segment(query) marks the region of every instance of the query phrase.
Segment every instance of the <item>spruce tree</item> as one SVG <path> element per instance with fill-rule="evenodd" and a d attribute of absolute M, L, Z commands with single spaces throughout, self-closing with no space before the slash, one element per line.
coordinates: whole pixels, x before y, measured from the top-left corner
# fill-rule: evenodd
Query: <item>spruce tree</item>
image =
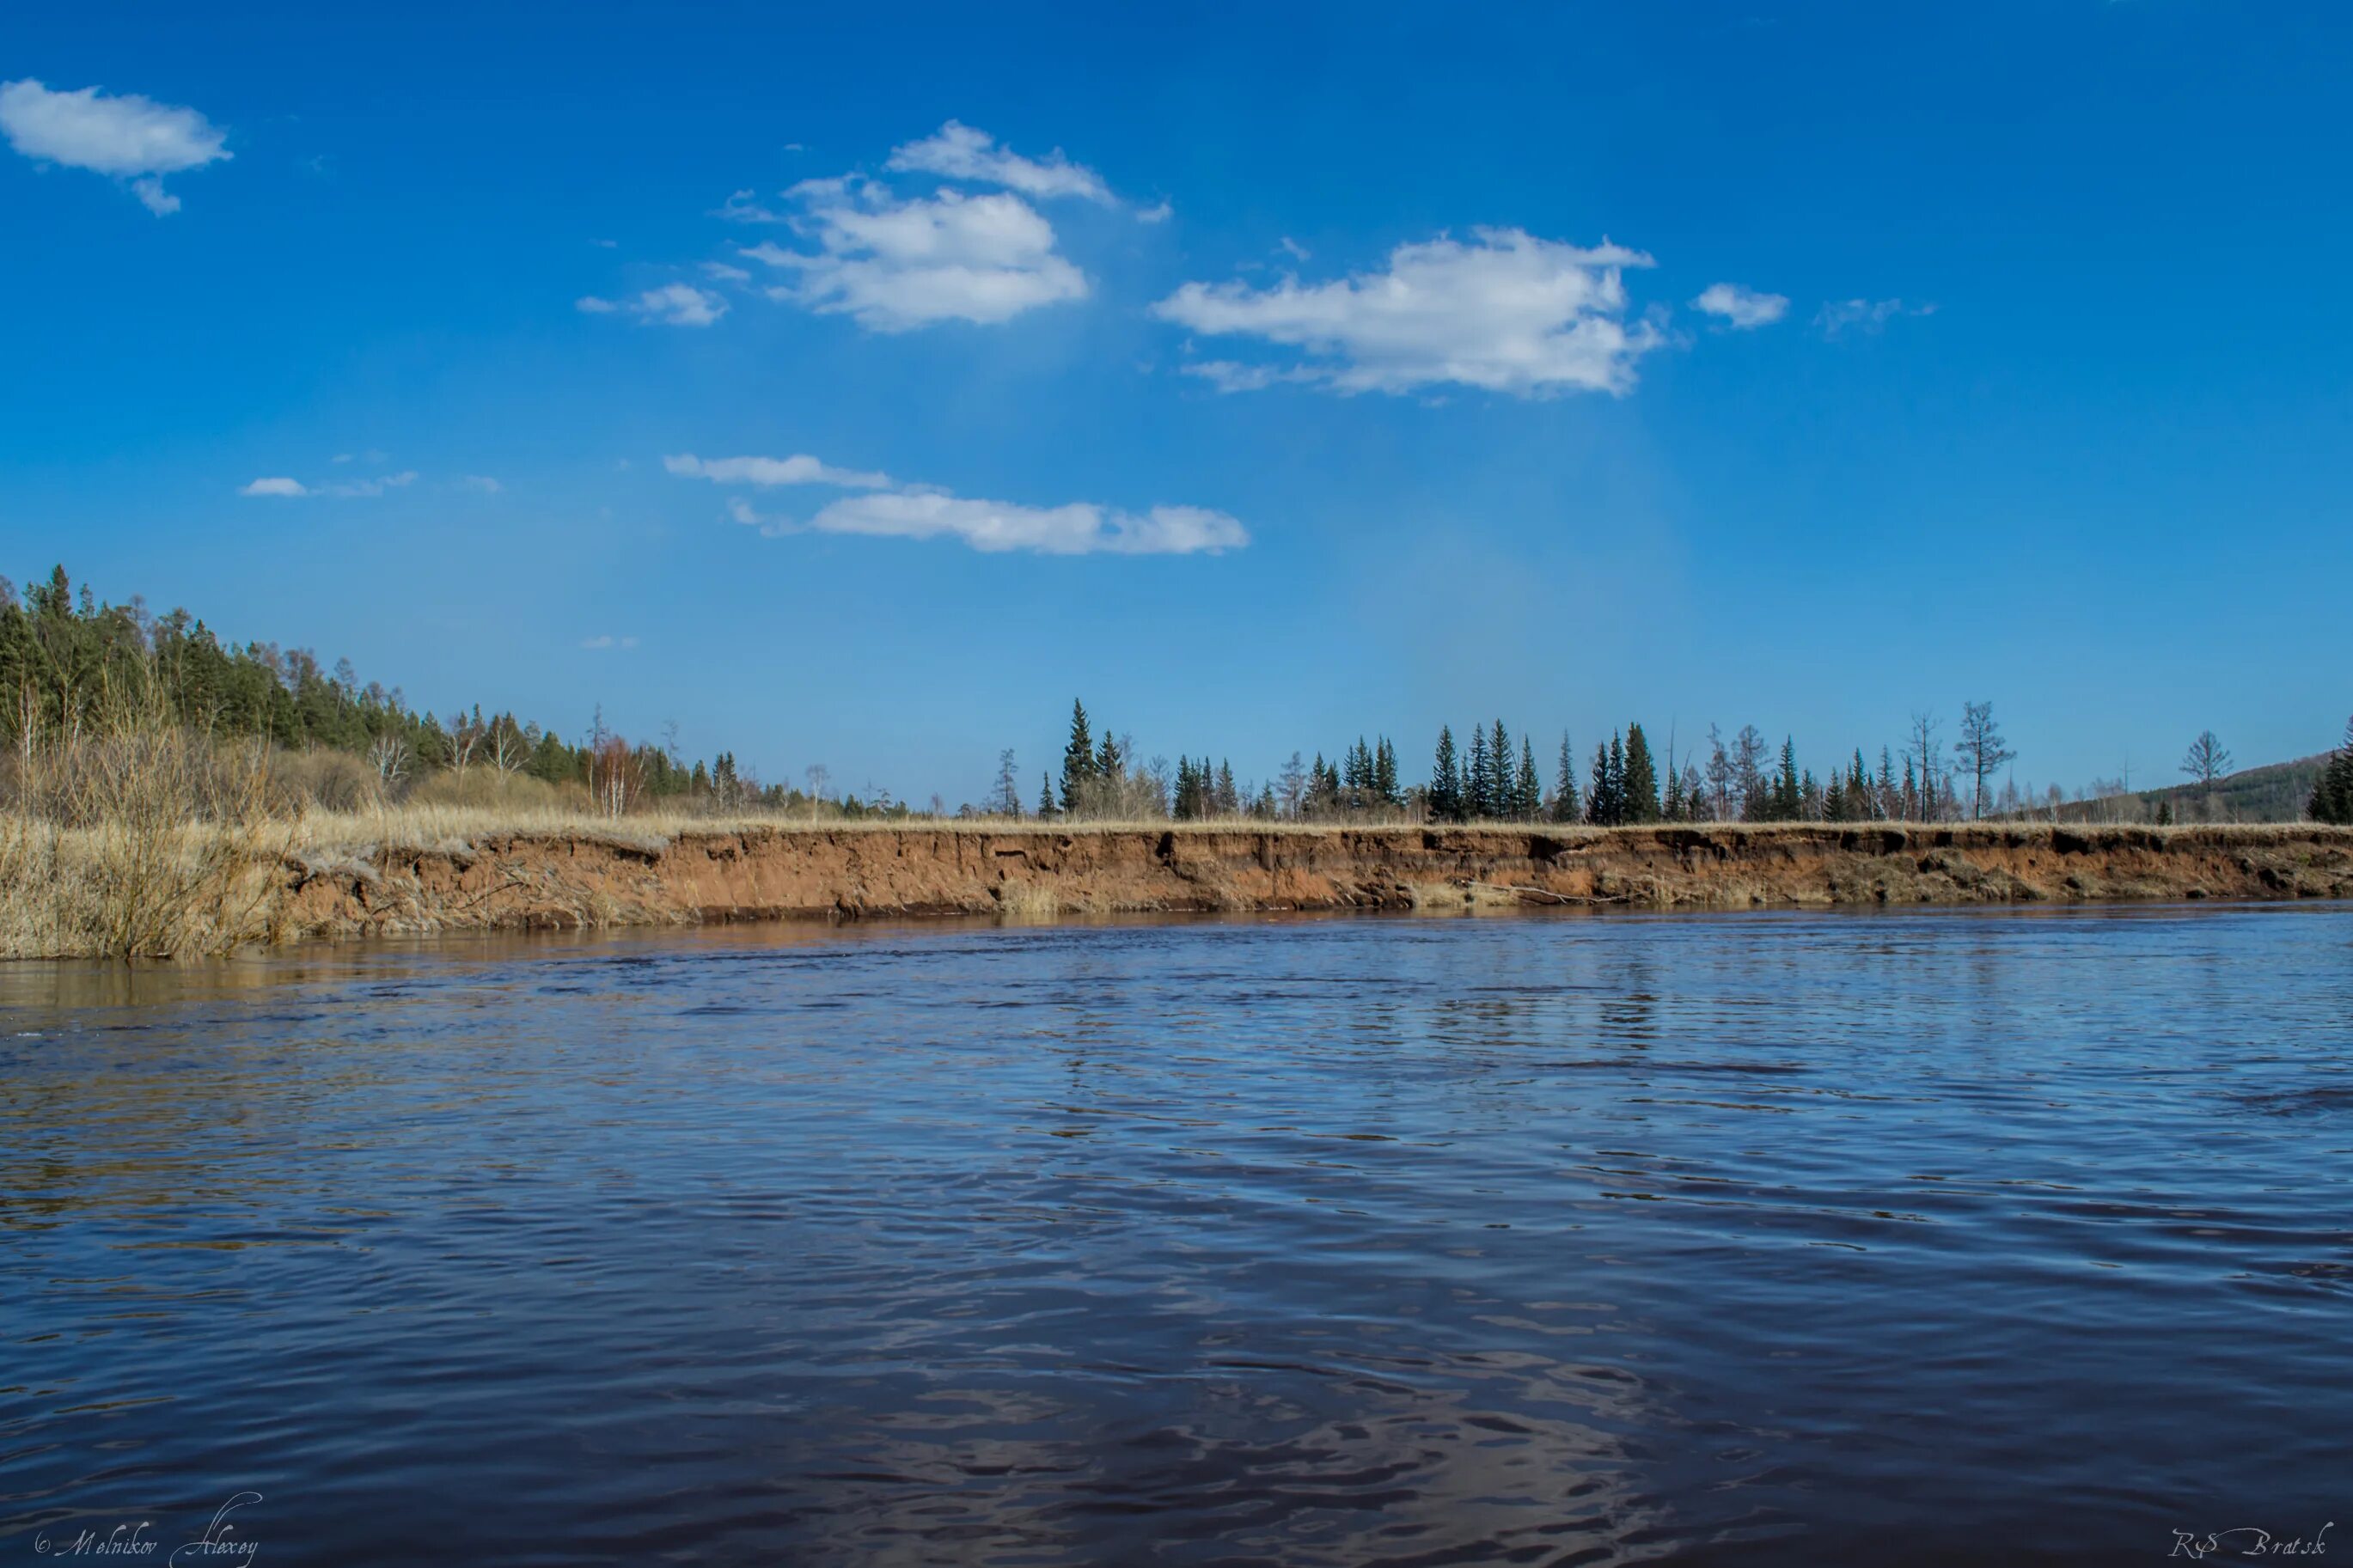
<path fill-rule="evenodd" d="M 1221 762 L 1216 782 L 1216 809 L 1220 815 L 1234 816 L 1240 814 L 1240 803 L 1234 777 L 1229 762 Z M 1206 756 L 1203 761 L 1205 770 L 1207 762 Z"/>
<path fill-rule="evenodd" d="M 1050 778 L 1041 771 L 1041 785 L 1037 812 L 1039 821 L 1050 820 L 1057 815 Z"/>
<path fill-rule="evenodd" d="M 1061 802 L 1064 813 L 1073 812 L 1081 807 L 1087 786 L 1095 776 L 1096 759 L 1087 714 L 1082 702 L 1074 702 L 1070 735 L 1062 764 Z"/>
<path fill-rule="evenodd" d="M 1395 749 L 1388 738 L 1384 736 L 1377 741 L 1374 762 L 1374 791 L 1382 804 L 1393 806 L 1402 803 Z"/>
<path fill-rule="evenodd" d="M 1483 727 L 1474 725 L 1468 773 L 1465 808 L 1468 817 L 1472 820 L 1482 820 L 1493 816 L 1494 809 L 1492 795 L 1493 771 L 1489 758 L 1487 732 Z"/>
<path fill-rule="evenodd" d="M 2316 822 L 2353 826 L 2353 721 L 2348 721 L 2344 744 L 2332 754 L 2314 789 L 2307 805 L 2307 813 Z"/>
<path fill-rule="evenodd" d="M 1577 788 L 1571 741 L 1567 732 L 1564 730 L 1559 752 L 1552 818 L 1556 823 L 1576 823 L 1583 818 L 1583 807 Z"/>
<path fill-rule="evenodd" d="M 1793 738 L 1785 738 L 1779 773 L 1774 784 L 1774 812 L 1777 819 L 1786 821 L 1797 820 L 1803 815 L 1803 793 L 1795 758 Z"/>
<path fill-rule="evenodd" d="M 1489 779 L 1487 795 L 1490 815 L 1499 819 L 1510 817 L 1514 780 L 1514 761 L 1505 729 L 1499 720 L 1491 723 L 1488 732 Z"/>
<path fill-rule="evenodd" d="M 1524 822 L 1534 822 L 1541 814 L 1541 784 L 1529 742 L 1524 734 L 1514 799 L 1514 817 Z"/>
<path fill-rule="evenodd" d="M 1623 821 L 1621 795 L 1623 773 L 1622 741 L 1615 736 L 1611 743 L 1596 747 L 1588 797 L 1588 819 L 1596 826 L 1615 826 Z"/>
<path fill-rule="evenodd" d="M 1456 822 L 1461 820 L 1463 807 L 1460 785 L 1460 767 L 1455 743 L 1450 728 L 1442 725 L 1436 746 L 1431 779 L 1427 791 L 1428 809 L 1432 821 Z"/>
<path fill-rule="evenodd" d="M 1659 791 L 1653 762 L 1643 731 L 1639 723 L 1630 723 L 1626 733 L 1624 770 L 1624 821 L 1639 823 L 1655 822 L 1660 815 Z"/>

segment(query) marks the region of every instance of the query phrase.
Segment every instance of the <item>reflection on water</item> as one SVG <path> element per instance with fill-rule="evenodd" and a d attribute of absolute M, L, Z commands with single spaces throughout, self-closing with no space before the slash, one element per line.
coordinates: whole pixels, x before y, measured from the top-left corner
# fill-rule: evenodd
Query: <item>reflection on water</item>
<path fill-rule="evenodd" d="M 2353 1377 L 2353 911 L 2295 909 L 1448 921 L 1379 920 L 734 931 L 298 952 L 184 972 L 17 965 L 0 982 L 0 1548 L 149 1519 L 168 1552 L 235 1491 L 263 1494 L 237 1516 L 273 1561 L 1439 1563 L 1639 1560 L 2150 1561 L 2183 1529 L 2307 1533 L 2346 1507 L 2339 1425 Z"/>

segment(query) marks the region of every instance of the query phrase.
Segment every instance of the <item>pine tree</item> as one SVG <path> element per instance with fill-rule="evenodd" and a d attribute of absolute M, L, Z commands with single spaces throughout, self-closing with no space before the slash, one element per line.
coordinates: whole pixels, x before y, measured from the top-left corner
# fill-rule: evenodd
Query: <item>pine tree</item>
<path fill-rule="evenodd" d="M 1638 823 L 1655 822 L 1660 816 L 1659 791 L 1654 766 L 1644 732 L 1639 723 L 1630 723 L 1626 735 L 1624 770 L 1624 820 Z"/>
<path fill-rule="evenodd" d="M 1427 791 L 1428 809 L 1432 821 L 1457 822 L 1461 820 L 1464 807 L 1460 784 L 1460 768 L 1455 743 L 1450 727 L 1442 726 L 1436 746 L 1431 779 Z"/>
<path fill-rule="evenodd" d="M 1081 809 L 1086 787 L 1096 776 L 1096 757 L 1088 718 L 1082 703 L 1074 701 L 1071 730 L 1062 765 L 1061 805 L 1065 814 Z"/>
<path fill-rule="evenodd" d="M 1583 808 L 1577 787 L 1571 740 L 1565 730 L 1561 741 L 1551 819 L 1557 823 L 1574 823 L 1582 819 Z"/>

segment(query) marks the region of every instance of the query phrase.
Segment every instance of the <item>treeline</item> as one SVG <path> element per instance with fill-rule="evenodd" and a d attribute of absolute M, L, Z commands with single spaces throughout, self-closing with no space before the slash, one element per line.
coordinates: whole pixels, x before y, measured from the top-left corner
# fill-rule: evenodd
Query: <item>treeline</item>
<path fill-rule="evenodd" d="M 1662 754 L 1644 724 L 1630 723 L 1582 756 L 1566 733 L 1541 771 L 1534 741 L 1497 720 L 1439 731 L 1426 783 L 1405 784 L 1389 739 L 1356 740 L 1333 762 L 1295 752 L 1272 780 L 1237 780 L 1229 763 L 1207 756 L 1141 760 L 1132 737 L 1098 736 L 1082 701 L 1074 703 L 1060 781 L 1042 779 L 1034 808 L 1023 810 L 1012 752 L 1002 753 L 998 790 L 976 815 L 1110 820 L 1241 818 L 1279 821 L 1538 822 L 1605 826 L 1670 822 L 1857 822 L 2080 816 L 2087 798 L 2020 788 L 2009 770 L 2016 758 L 1989 702 L 1965 702 L 1948 744 L 1945 721 L 1934 712 L 1914 712 L 1902 741 L 1852 750 L 1820 773 L 1802 763 L 1790 737 L 1776 744 L 1753 724 L 1728 737 L 1712 724 L 1701 742 L 1683 750 L 1671 736 Z M 2193 739 L 2179 768 L 2191 782 L 2174 792 L 2210 821 L 2232 800 L 2232 757 L 2211 730 Z M 2342 748 L 2328 758 L 2306 802 L 2300 784 L 2295 799 L 2315 821 L 2353 823 L 2353 724 Z M 2148 818 L 2162 825 L 2177 819 L 2173 803 L 2158 800 Z"/>
<path fill-rule="evenodd" d="M 1631 722 L 1581 759 L 1567 734 L 1561 737 L 1547 778 L 1530 739 L 1497 719 L 1468 726 L 1467 743 L 1441 726 L 1426 784 L 1406 784 L 1390 740 L 1358 738 L 1334 761 L 1294 753 L 1275 778 L 1257 784 L 1237 780 L 1229 763 L 1203 756 L 1139 761 L 1132 737 L 1102 736 L 1082 701 L 1074 703 L 1060 780 L 1042 779 L 1034 808 L 1023 811 L 1012 752 L 1001 753 L 998 784 L 984 812 L 990 815 L 1100 820 L 1208 819 L 1573 823 L 1609 826 L 1661 822 L 1931 820 L 2024 813 L 2030 805 L 2002 772 L 2013 759 L 1988 703 L 1968 703 L 1949 756 L 1941 747 L 1941 721 L 1917 714 L 1905 746 L 1881 746 L 1874 764 L 1859 747 L 1823 776 L 1800 764 L 1792 740 L 1774 748 L 1753 724 L 1728 739 L 1712 725 L 1703 750 L 1660 756 L 1643 725 Z"/>
<path fill-rule="evenodd" d="M 137 597 L 121 605 L 100 602 L 86 584 L 77 590 L 61 565 L 21 593 L 0 576 L 0 735 L 19 757 L 43 742 L 159 719 L 223 741 L 260 739 L 301 763 L 284 770 L 323 804 L 336 808 L 405 797 L 422 784 L 464 782 L 478 795 L 500 781 L 535 781 L 554 795 L 616 814 L 650 805 L 788 808 L 807 800 L 799 791 L 762 784 L 728 752 L 690 763 L 664 745 L 623 740 L 599 720 L 576 742 L 512 712 L 485 713 L 479 705 L 441 715 L 411 707 L 399 689 L 361 681 L 346 659 L 327 669 L 311 651 L 260 642 L 231 643 L 183 608 L 154 616 Z"/>

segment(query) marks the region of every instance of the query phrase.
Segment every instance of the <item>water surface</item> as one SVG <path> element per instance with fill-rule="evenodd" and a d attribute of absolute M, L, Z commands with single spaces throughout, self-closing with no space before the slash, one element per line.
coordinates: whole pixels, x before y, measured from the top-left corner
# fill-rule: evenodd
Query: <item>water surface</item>
<path fill-rule="evenodd" d="M 21 965 L 0 971 L 0 1561 L 143 1520 L 158 1562 L 240 1493 L 232 1535 L 273 1563 L 1058 1563 L 2153 1562 L 2189 1532 L 2258 1526 L 2284 1540 L 2353 1512 L 2346 1460 L 2353 1371 L 2353 910 L 2287 909 L 1200 922 L 1043 928 L 800 928 L 302 952 L 190 972 Z"/>

